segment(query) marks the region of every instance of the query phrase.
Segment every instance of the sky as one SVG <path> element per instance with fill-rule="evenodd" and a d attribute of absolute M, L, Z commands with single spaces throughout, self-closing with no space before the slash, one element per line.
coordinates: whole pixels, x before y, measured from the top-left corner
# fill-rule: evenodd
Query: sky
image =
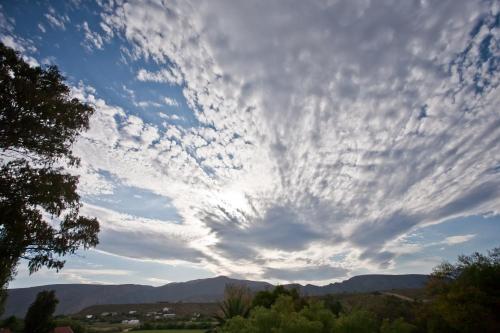
<path fill-rule="evenodd" d="M 101 227 L 99 246 L 67 258 L 66 267 L 58 273 L 44 269 L 30 276 L 23 261 L 10 288 L 56 283 L 129 283 L 155 285 L 221 275 L 280 283 L 296 282 L 323 285 L 361 274 L 429 273 L 440 262 L 477 251 L 484 252 L 500 245 L 500 2 L 481 0 L 429 0 L 201 1 L 197 0 L 161 1 L 88 0 L 48 1 L 0 1 L 0 41 L 19 51 L 32 66 L 58 65 L 71 89 L 72 96 L 96 107 L 88 129 L 74 145 L 74 153 L 82 159 L 81 167 L 68 171 L 80 175 L 79 190 L 85 215 L 98 217 Z"/>

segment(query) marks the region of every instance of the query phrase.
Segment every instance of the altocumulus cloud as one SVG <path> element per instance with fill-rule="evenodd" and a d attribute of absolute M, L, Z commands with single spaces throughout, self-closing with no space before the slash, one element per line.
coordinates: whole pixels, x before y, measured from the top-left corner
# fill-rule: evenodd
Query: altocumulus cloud
<path fill-rule="evenodd" d="M 127 1 L 102 5 L 102 26 L 111 27 L 108 36 L 124 39 L 130 61 L 145 59 L 157 67 L 157 71 L 139 70 L 136 80 L 168 85 L 182 84 L 183 94 L 196 122 L 184 126 L 166 119 L 164 125 L 152 124 L 98 98 L 87 87 L 76 87 L 74 94 L 98 107 L 91 129 L 75 146 L 84 166 L 83 184 L 88 191 L 113 190 L 96 172 L 103 169 L 130 186 L 143 188 L 169 198 L 181 218 L 175 223 L 156 221 L 138 221 L 91 207 L 103 219 L 103 250 L 121 255 L 157 260 L 178 260 L 199 263 L 217 273 L 278 280 L 326 281 L 342 277 L 358 267 L 388 267 L 399 252 L 387 244 L 419 227 L 455 217 L 499 212 L 500 119 L 498 19 L 498 4 L 493 1 L 438 1 L 170 1 Z M 349 252 L 342 260 L 331 260 L 336 254 Z M 131 242 L 140 244 L 131 251 Z"/>

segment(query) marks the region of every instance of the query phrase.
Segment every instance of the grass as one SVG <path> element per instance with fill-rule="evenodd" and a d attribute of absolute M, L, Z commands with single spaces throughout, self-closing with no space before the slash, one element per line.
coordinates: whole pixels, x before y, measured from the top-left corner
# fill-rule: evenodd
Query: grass
<path fill-rule="evenodd" d="M 188 329 L 167 329 L 163 330 L 148 330 L 136 331 L 132 331 L 130 332 L 137 333 L 202 333 L 206 331 L 207 330 Z"/>

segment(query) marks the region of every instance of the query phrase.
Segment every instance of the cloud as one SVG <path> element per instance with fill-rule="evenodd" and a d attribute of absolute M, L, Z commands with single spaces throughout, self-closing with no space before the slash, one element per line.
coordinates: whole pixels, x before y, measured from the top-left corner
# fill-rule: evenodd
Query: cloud
<path fill-rule="evenodd" d="M 190 245 L 195 242 L 197 237 L 200 237 L 194 229 L 190 231 L 188 227 L 182 227 L 172 222 L 142 218 L 117 212 L 97 206 L 86 204 L 83 210 L 84 214 L 95 216 L 99 219 L 101 230 L 99 235 L 100 243 L 97 247 L 98 250 L 126 257 L 138 259 L 155 260 L 172 263 L 188 262 L 197 263 L 204 257 L 203 253 Z"/>
<path fill-rule="evenodd" d="M 44 15 L 48 22 L 53 28 L 57 28 L 62 30 L 66 30 L 66 24 L 70 22 L 70 18 L 66 15 L 61 16 L 57 14 L 54 8 L 53 7 L 49 7 L 49 12 Z"/>
<path fill-rule="evenodd" d="M 302 267 L 286 269 L 270 268 L 266 268 L 264 272 L 263 277 L 269 279 L 275 279 L 285 281 L 321 281 L 341 278 L 346 276 L 349 271 L 345 269 L 340 267 L 334 267 L 327 265 L 320 265 L 322 266 L 310 267 Z"/>
<path fill-rule="evenodd" d="M 165 104 L 169 106 L 179 106 L 179 103 L 175 99 L 168 97 L 164 97 L 164 99 L 163 99 Z"/>
<path fill-rule="evenodd" d="M 91 51 L 93 47 L 98 48 L 96 49 L 102 50 L 103 49 L 104 41 L 103 37 L 97 33 L 90 30 L 88 23 L 85 20 L 82 25 L 83 30 L 85 35 L 85 39 L 83 44 L 87 49 L 87 50 Z"/>
<path fill-rule="evenodd" d="M 144 69 L 140 69 L 137 73 L 137 79 L 140 81 L 150 82 L 165 83 L 176 85 L 179 85 L 183 83 L 182 74 L 174 67 L 166 68 L 161 70 L 157 72 L 151 72 Z"/>
<path fill-rule="evenodd" d="M 3 8 L 0 4 L 0 42 L 7 46 L 15 50 L 20 53 L 23 59 L 32 67 L 39 66 L 39 62 L 31 55 L 37 52 L 37 49 L 34 44 L 32 40 L 27 38 L 23 38 L 19 36 L 14 33 L 15 20 L 11 18 L 6 17 L 3 11 Z"/>
<path fill-rule="evenodd" d="M 475 234 L 468 234 L 466 235 L 459 235 L 446 237 L 443 242 L 445 244 L 451 246 L 449 245 L 454 245 L 463 243 L 467 242 L 472 239 L 477 235 Z"/>
<path fill-rule="evenodd" d="M 46 31 L 46 28 L 44 27 L 42 23 L 39 23 L 37 27 L 38 27 L 39 30 L 43 33 L 47 32 Z"/>
<path fill-rule="evenodd" d="M 153 232 L 138 230 L 138 237 L 117 221 L 104 237 L 110 252 L 138 256 L 128 247 L 132 238 L 141 250 L 140 257 L 162 260 L 177 257 L 199 262 L 217 273 L 252 274 L 280 279 L 309 277 L 300 267 L 322 267 L 327 273 L 315 272 L 327 281 L 344 274 L 331 258 L 340 253 L 350 253 L 339 262 L 344 269 L 388 267 L 401 252 L 391 243 L 416 229 L 454 217 L 499 213 L 498 172 L 500 150 L 497 106 L 500 102 L 495 20 L 498 9 L 485 2 L 455 1 L 403 2 L 252 2 L 168 3 L 131 1 L 103 7 L 102 23 L 113 29 L 112 36 L 126 40 L 131 61 L 142 59 L 157 68 L 137 70 L 137 81 L 179 86 L 194 120 L 185 126 L 166 116 L 161 126 L 97 99 L 91 92 L 81 92 L 81 96 L 98 106 L 90 130 L 74 148 L 91 170 L 106 170 L 126 185 L 143 188 L 170 199 L 182 220 L 176 227 L 182 235 L 196 233 L 196 242 L 179 241 L 164 227 Z"/>

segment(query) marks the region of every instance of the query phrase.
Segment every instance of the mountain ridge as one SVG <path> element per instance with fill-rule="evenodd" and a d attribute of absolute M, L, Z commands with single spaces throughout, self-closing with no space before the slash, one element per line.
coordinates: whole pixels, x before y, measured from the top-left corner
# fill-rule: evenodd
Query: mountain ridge
<path fill-rule="evenodd" d="M 4 317 L 14 315 L 22 317 L 35 298 L 37 293 L 42 290 L 55 290 L 59 303 L 56 309 L 56 314 L 69 314 L 76 313 L 89 306 L 104 304 L 120 304 L 166 302 L 216 302 L 223 298 L 225 284 L 234 284 L 245 285 L 253 292 L 274 288 L 273 284 L 263 281 L 258 281 L 235 279 L 225 276 L 218 276 L 210 278 L 192 280 L 184 282 L 173 282 L 157 287 L 138 284 L 103 285 L 99 284 L 58 284 L 21 288 L 9 289 L 7 301 L 5 307 Z M 397 289 L 422 288 L 428 279 L 428 275 L 418 274 L 392 275 L 376 274 L 366 274 L 352 277 L 346 280 L 322 286 L 293 284 L 285 284 L 284 287 L 298 287 L 302 295 L 317 296 L 336 293 L 370 292 Z"/>

